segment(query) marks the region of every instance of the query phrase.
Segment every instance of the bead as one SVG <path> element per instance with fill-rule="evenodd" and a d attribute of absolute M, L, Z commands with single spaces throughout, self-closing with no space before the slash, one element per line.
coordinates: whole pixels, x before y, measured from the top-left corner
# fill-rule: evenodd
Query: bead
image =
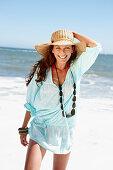
<path fill-rule="evenodd" d="M 74 115 L 75 115 L 75 109 L 72 109 L 71 114 Z"/>
<path fill-rule="evenodd" d="M 62 103 L 62 97 L 60 97 L 60 103 Z"/>
<path fill-rule="evenodd" d="M 59 83 L 59 89 L 62 90 L 62 87 Z"/>
<path fill-rule="evenodd" d="M 76 90 L 75 91 L 74 89 L 73 94 L 76 95 Z"/>
<path fill-rule="evenodd" d="M 63 111 L 63 104 L 61 104 L 61 108 Z"/>
<path fill-rule="evenodd" d="M 76 88 L 76 84 L 74 83 L 73 87 Z"/>
<path fill-rule="evenodd" d="M 59 95 L 62 96 L 62 91 L 61 92 L 60 90 Z"/>
<path fill-rule="evenodd" d="M 65 117 L 64 112 L 63 110 L 62 113 L 63 117 Z"/>
<path fill-rule="evenodd" d="M 71 111 L 71 115 L 66 115 L 66 112 L 64 115 L 64 111 L 62 101 L 63 101 L 62 98 L 63 94 L 62 89 L 62 85 L 61 85 L 59 81 L 59 87 L 60 93 L 59 91 L 60 99 L 60 100 L 62 112 L 63 117 L 65 117 L 65 114 L 67 118 L 72 117 L 74 114 L 75 116 L 75 109 L 76 103 L 75 105 L 76 98 L 75 94 L 76 96 L 76 83 L 74 81 L 74 76 L 73 78 L 73 82 L 74 82 L 73 86 L 74 90 L 73 91 L 73 95 L 74 95 L 72 99 L 73 102 L 72 107 L 73 109 Z M 58 79 L 59 80 L 57 69 L 56 70 Z M 54 67 L 56 68 L 56 66 Z M 72 74 L 72 71 L 71 72 Z M 73 77 L 73 74 L 72 75 Z"/>
<path fill-rule="evenodd" d="M 73 102 L 72 107 L 75 108 L 76 104 L 74 103 Z"/>
<path fill-rule="evenodd" d="M 66 118 L 69 118 L 73 116 L 74 115 L 66 115 Z"/>
<path fill-rule="evenodd" d="M 76 96 L 74 96 L 72 100 L 75 101 L 76 101 Z"/>

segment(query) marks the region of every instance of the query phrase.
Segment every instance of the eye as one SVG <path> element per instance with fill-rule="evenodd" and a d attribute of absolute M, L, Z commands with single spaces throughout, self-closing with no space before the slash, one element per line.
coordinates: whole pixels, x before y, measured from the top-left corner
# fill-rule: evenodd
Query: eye
<path fill-rule="evenodd" d="M 56 49 L 61 49 L 58 47 L 56 47 Z"/>
<path fill-rule="evenodd" d="M 65 47 L 65 49 L 70 49 L 70 47 Z"/>

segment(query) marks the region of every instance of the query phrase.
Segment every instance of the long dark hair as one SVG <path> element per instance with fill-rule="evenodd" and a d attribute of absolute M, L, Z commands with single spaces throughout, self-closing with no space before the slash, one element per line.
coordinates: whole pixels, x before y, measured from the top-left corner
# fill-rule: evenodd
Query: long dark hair
<path fill-rule="evenodd" d="M 46 70 L 52 66 L 54 63 L 55 65 L 56 57 L 55 59 L 53 52 L 52 54 L 53 45 L 51 45 L 49 49 L 49 53 L 38 61 L 37 61 L 35 65 L 31 66 L 33 67 L 28 75 L 25 76 L 26 86 L 28 86 L 30 82 L 33 77 L 35 72 L 36 72 L 37 76 L 37 79 L 35 79 L 36 83 L 37 85 L 37 83 L 45 80 L 46 74 Z M 77 53 L 75 49 L 75 45 L 72 45 L 73 50 L 73 54 L 72 52 L 70 59 L 66 62 L 70 65 L 70 63 L 76 59 L 77 55 Z M 37 73 L 36 71 L 37 69 Z"/>

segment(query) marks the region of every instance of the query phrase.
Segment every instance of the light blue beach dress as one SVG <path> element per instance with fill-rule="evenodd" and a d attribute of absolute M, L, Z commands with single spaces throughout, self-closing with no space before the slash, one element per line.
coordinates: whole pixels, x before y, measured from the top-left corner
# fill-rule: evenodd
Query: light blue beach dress
<path fill-rule="evenodd" d="M 24 105 L 27 110 L 30 111 L 32 118 L 28 132 L 31 139 L 35 141 L 44 148 L 54 153 L 59 154 L 66 154 L 70 152 L 74 142 L 75 138 L 75 127 L 76 123 L 75 123 L 77 115 L 77 109 L 79 100 L 80 88 L 80 81 L 82 76 L 94 63 L 98 55 L 102 48 L 100 44 L 100 43 L 95 47 L 86 47 L 86 51 L 81 54 L 73 63 L 71 63 L 66 75 L 65 81 L 62 86 L 63 96 L 63 102 L 64 110 L 67 114 L 71 115 L 72 106 L 73 88 L 73 80 L 71 72 L 72 71 L 76 85 L 76 102 L 75 115 L 69 118 L 63 117 L 62 114 L 61 105 L 59 101 L 59 90 L 58 86 L 53 83 L 52 78 L 52 70 L 51 66 L 47 71 L 46 78 L 46 80 L 38 83 L 39 87 L 37 86 L 35 81 L 36 77 L 36 71 L 34 75 L 34 76 L 29 84 L 27 88 L 26 102 Z"/>

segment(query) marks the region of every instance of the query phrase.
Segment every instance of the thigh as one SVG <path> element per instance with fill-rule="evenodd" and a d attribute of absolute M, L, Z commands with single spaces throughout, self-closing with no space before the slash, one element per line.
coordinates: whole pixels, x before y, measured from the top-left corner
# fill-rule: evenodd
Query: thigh
<path fill-rule="evenodd" d="M 71 152 L 67 153 L 69 154 L 54 154 L 53 159 L 53 170 L 66 170 L 67 165 Z"/>
<path fill-rule="evenodd" d="M 25 166 L 25 170 L 40 170 L 41 162 L 46 152 L 46 149 L 42 147 L 37 143 L 31 139 L 30 138 L 27 152 Z"/>

